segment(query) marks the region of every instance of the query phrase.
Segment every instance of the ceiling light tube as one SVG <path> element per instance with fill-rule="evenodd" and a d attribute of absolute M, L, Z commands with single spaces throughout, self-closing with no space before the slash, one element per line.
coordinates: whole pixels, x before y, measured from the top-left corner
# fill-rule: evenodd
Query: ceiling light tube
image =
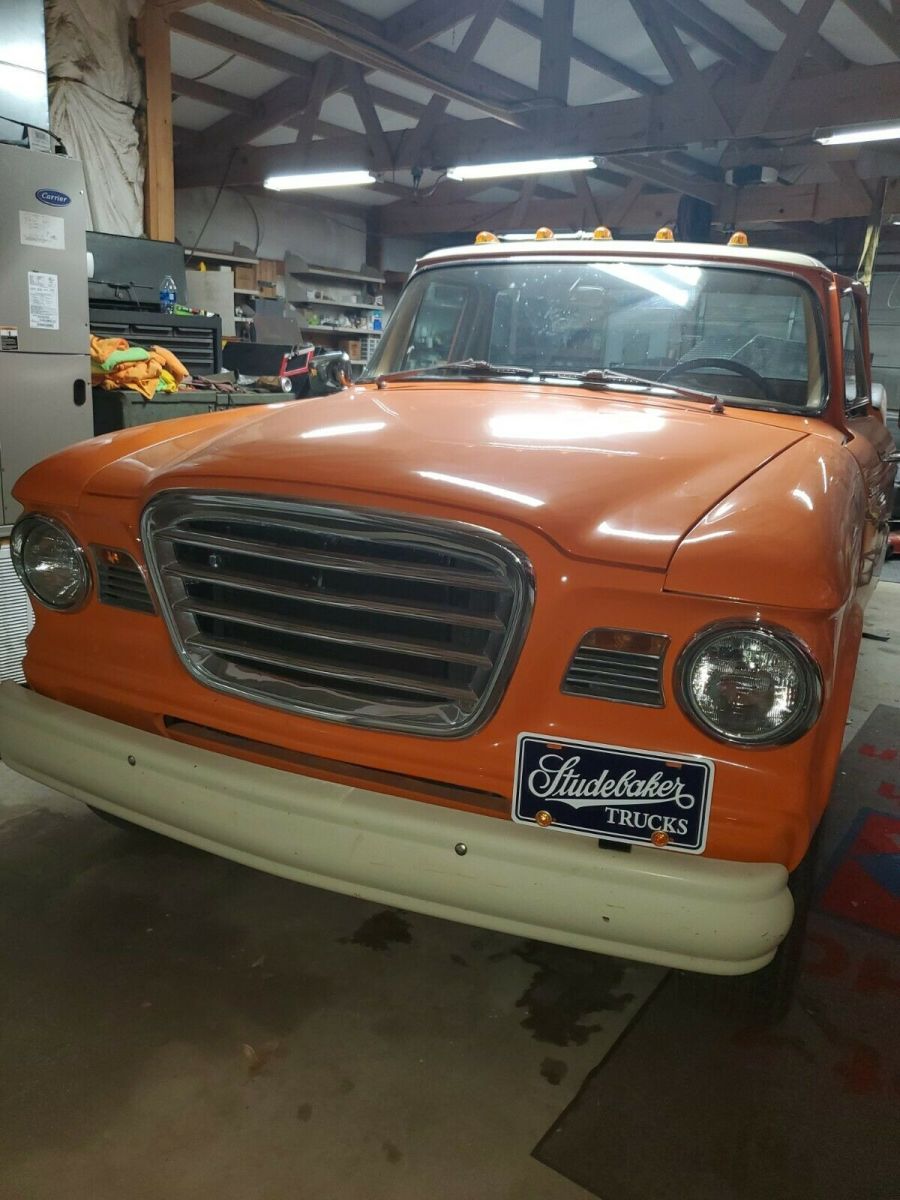
<path fill-rule="evenodd" d="M 362 186 L 376 182 L 375 177 L 369 170 L 343 170 L 339 171 L 318 172 L 271 176 L 265 179 L 263 187 L 276 191 L 347 186 Z"/>
<path fill-rule="evenodd" d="M 862 126 L 848 127 L 827 132 L 817 130 L 814 136 L 816 142 L 823 145 L 855 144 L 876 141 L 900 139 L 900 124 L 893 122 Z"/>
<path fill-rule="evenodd" d="M 585 170 L 592 170 L 597 166 L 594 156 L 578 156 L 567 158 L 559 158 L 483 164 L 458 165 L 447 170 L 447 178 L 459 181 L 523 176 Z"/>

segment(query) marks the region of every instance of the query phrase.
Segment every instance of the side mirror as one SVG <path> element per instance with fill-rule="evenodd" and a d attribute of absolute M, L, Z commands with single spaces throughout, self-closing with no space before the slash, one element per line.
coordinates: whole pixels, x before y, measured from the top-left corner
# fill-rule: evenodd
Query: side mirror
<path fill-rule="evenodd" d="M 871 389 L 870 401 L 872 408 L 880 412 L 885 412 L 887 407 L 886 400 L 886 393 L 883 383 L 872 382 Z"/>

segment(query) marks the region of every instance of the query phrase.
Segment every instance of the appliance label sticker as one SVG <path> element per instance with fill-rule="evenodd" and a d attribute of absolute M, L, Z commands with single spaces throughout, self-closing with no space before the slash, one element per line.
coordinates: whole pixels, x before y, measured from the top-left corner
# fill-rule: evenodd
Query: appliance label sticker
<path fill-rule="evenodd" d="M 58 276 L 54 274 L 28 271 L 29 324 L 32 329 L 59 330 L 59 309 Z"/>
<path fill-rule="evenodd" d="M 47 214 L 20 209 L 19 215 L 20 241 L 22 245 L 38 247 L 45 249 L 65 250 L 65 222 L 63 218 Z"/>
<path fill-rule="evenodd" d="M 18 328 L 13 326 L 0 325 L 0 352 L 9 351 L 18 351 L 19 347 Z"/>

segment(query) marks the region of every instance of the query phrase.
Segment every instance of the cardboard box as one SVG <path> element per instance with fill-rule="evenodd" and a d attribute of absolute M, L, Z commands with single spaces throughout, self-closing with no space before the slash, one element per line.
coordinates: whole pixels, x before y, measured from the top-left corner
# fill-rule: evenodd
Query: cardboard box
<path fill-rule="evenodd" d="M 257 290 L 258 284 L 257 268 L 256 265 L 236 265 L 234 268 L 234 285 L 235 289 L 246 289 L 252 291 Z"/>

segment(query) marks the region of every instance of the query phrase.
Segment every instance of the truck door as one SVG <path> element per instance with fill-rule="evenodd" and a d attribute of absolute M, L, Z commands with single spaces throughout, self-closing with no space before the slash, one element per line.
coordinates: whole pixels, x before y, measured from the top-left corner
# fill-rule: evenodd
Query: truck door
<path fill-rule="evenodd" d="M 848 447 L 860 465 L 866 487 L 867 509 L 859 583 L 861 587 L 868 587 L 878 580 L 885 557 L 895 466 L 890 460 L 894 450 L 893 439 L 885 424 L 885 413 L 874 408 L 871 402 L 870 360 L 867 333 L 867 304 L 865 290 L 859 283 L 843 291 L 841 302 L 844 371 L 843 375 L 845 420 L 849 436 Z"/>

